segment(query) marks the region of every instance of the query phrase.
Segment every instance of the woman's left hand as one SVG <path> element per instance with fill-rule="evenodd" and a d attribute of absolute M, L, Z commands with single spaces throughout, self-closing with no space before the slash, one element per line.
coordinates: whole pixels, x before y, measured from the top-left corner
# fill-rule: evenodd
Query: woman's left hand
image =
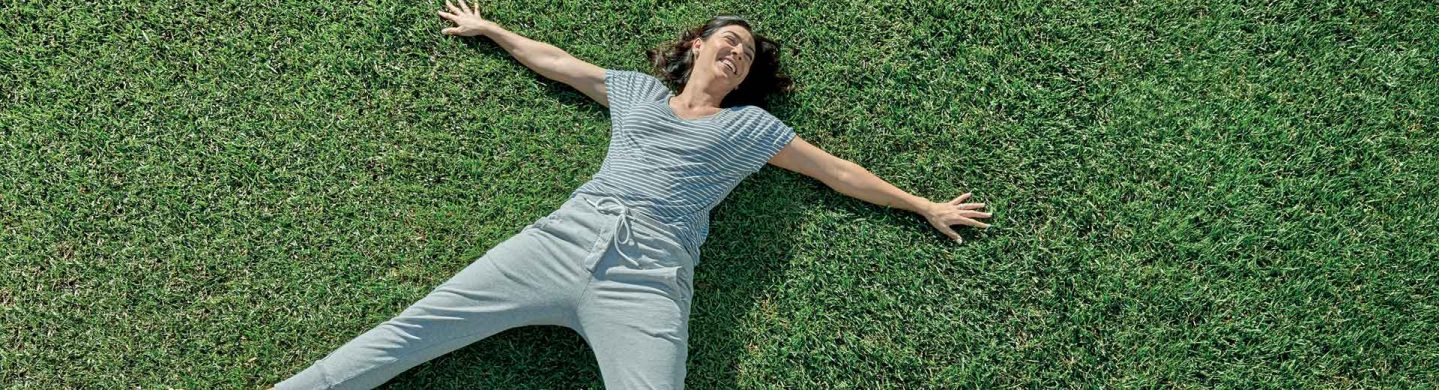
<path fill-rule="evenodd" d="M 976 220 L 991 217 L 991 213 L 979 211 L 985 207 L 985 203 L 964 203 L 971 197 L 973 193 L 965 193 L 946 203 L 933 203 L 927 208 L 922 213 L 932 226 L 939 230 L 957 243 L 963 243 L 961 236 L 952 229 L 952 225 L 962 225 L 980 228 L 987 228 L 991 225 Z"/>

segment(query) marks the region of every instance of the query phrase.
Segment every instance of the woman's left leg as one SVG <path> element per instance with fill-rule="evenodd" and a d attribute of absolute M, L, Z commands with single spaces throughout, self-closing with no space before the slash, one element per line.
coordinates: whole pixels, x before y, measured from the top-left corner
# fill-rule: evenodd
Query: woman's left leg
<path fill-rule="evenodd" d="M 577 330 L 587 341 L 594 353 L 607 389 L 683 389 L 686 372 L 688 325 L 690 310 L 692 264 L 676 265 L 622 265 L 616 256 L 605 256 L 599 265 L 576 312 L 579 322 Z"/>

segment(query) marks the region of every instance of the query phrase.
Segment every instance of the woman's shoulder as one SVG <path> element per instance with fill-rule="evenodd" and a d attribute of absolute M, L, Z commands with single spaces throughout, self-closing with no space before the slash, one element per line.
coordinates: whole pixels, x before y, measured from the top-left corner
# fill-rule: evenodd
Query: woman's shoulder
<path fill-rule="evenodd" d="M 618 68 L 607 68 L 605 71 L 607 76 L 618 77 L 643 78 L 649 78 L 653 79 L 654 77 L 646 73 L 638 71 Z"/>
<path fill-rule="evenodd" d="M 605 74 L 606 78 L 615 78 L 627 80 L 633 82 L 640 82 L 648 84 L 664 84 L 659 78 L 644 72 L 632 70 L 620 69 L 606 69 Z"/>
<path fill-rule="evenodd" d="M 780 120 L 763 107 L 752 105 L 740 105 L 729 108 L 739 115 L 739 117 L 757 119 L 768 121 L 780 121 Z"/>
<path fill-rule="evenodd" d="M 660 79 L 647 73 L 637 71 L 620 69 L 606 69 L 605 75 L 606 83 L 610 86 L 630 90 L 634 93 L 650 98 L 662 97 L 671 92 Z"/>

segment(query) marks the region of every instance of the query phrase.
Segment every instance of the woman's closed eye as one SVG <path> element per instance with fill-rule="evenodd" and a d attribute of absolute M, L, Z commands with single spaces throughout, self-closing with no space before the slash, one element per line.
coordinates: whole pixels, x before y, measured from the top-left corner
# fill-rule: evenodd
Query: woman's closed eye
<path fill-rule="evenodd" d="M 732 45 L 736 46 L 738 48 L 740 46 L 737 40 L 732 36 L 726 36 L 726 40 Z M 748 61 L 753 59 L 752 55 L 747 51 L 743 53 L 742 58 Z"/>

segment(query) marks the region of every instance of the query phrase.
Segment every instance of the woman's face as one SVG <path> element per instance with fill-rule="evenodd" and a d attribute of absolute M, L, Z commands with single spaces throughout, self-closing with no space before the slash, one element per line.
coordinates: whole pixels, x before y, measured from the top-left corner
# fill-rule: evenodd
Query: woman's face
<path fill-rule="evenodd" d="M 742 26 L 730 25 L 717 30 L 707 38 L 695 40 L 692 47 L 696 54 L 694 65 L 691 71 L 690 79 L 709 78 L 714 81 L 710 85 L 718 84 L 727 86 L 727 91 L 732 91 L 737 88 L 748 74 L 754 55 L 755 44 L 751 33 Z"/>

